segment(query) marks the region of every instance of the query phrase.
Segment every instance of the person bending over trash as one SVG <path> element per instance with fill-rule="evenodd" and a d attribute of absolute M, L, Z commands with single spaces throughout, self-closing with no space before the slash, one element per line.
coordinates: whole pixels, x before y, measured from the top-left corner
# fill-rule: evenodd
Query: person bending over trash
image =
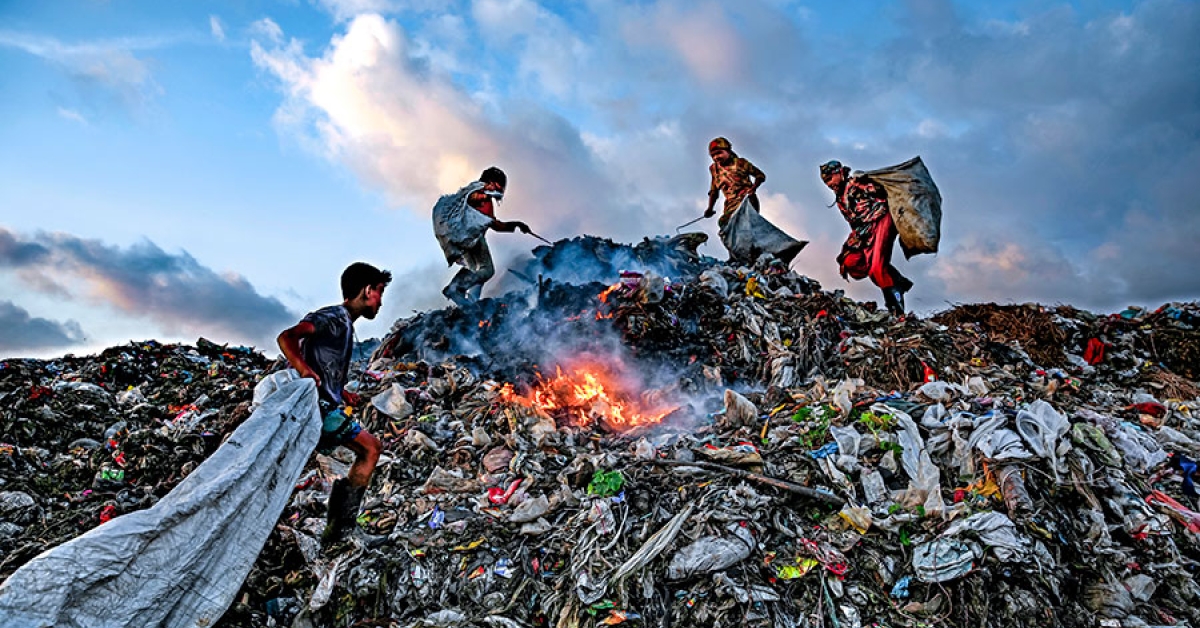
<path fill-rule="evenodd" d="M 484 284 L 493 277 L 495 270 L 486 239 L 487 229 L 503 232 L 519 231 L 530 235 L 530 228 L 522 221 L 500 221 L 495 216 L 495 204 L 502 200 L 508 179 L 503 171 L 495 167 L 489 167 L 481 173 L 479 180 L 469 184 L 453 194 L 442 195 L 433 210 L 434 231 L 449 265 L 458 264 L 463 267 L 443 290 L 443 295 L 460 306 L 479 299 Z"/>
<path fill-rule="evenodd" d="M 344 390 L 348 377 L 354 341 L 353 323 L 361 317 L 373 320 L 379 311 L 384 290 L 391 280 L 391 272 L 358 261 L 345 269 L 340 280 L 344 301 L 309 313 L 297 324 L 279 334 L 277 343 L 290 365 L 303 378 L 313 379 L 316 383 L 323 426 L 317 450 L 327 454 L 340 445 L 355 452 L 356 458 L 346 477 L 335 480 L 329 499 L 327 523 L 322 540 L 329 543 L 342 540 L 355 525 L 360 505 L 381 451 L 381 442 L 347 414 L 343 406 L 359 407 L 360 399 L 357 394 Z"/>
<path fill-rule="evenodd" d="M 724 203 L 723 212 L 718 224 L 723 226 L 747 196 L 756 211 L 760 209 L 756 191 L 766 180 L 765 174 L 750 162 L 734 153 L 729 140 L 723 137 L 718 137 L 709 142 L 709 153 L 713 162 L 709 168 L 711 179 L 707 208 L 704 215 L 707 219 L 715 214 L 714 206 L 718 195 L 724 193 Z"/>
<path fill-rule="evenodd" d="M 905 315 L 904 294 L 912 288 L 912 282 L 901 274 L 891 263 L 892 249 L 898 234 L 889 210 L 887 195 L 884 189 L 863 176 L 851 176 L 850 169 L 834 159 L 820 166 L 820 178 L 835 194 L 836 205 L 852 229 L 837 259 L 842 278 L 852 277 L 857 280 L 869 277 L 882 291 L 886 307 L 890 313 L 899 318 Z"/>
<path fill-rule="evenodd" d="M 751 163 L 733 152 L 730 142 L 725 137 L 717 137 L 709 143 L 711 181 L 707 209 L 702 218 L 709 218 L 715 214 L 714 207 L 718 194 L 725 194 L 723 212 L 718 222 L 720 240 L 729 253 L 731 263 L 754 265 L 764 256 L 769 255 L 786 267 L 807 243 L 791 237 L 762 216 L 756 192 L 766 179 L 765 174 Z"/>

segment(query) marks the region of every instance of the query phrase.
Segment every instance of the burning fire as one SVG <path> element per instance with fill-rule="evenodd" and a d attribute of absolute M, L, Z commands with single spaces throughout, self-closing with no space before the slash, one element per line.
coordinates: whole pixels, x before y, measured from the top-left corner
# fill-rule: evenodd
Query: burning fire
<path fill-rule="evenodd" d="M 556 367 L 556 375 L 552 378 L 541 377 L 528 395 L 519 395 L 509 383 L 501 389 L 501 399 L 539 408 L 559 420 L 567 420 L 581 427 L 590 428 L 598 423 L 605 428 L 619 432 L 656 425 L 676 410 L 678 406 L 667 407 L 647 400 L 626 390 L 620 378 L 598 364 L 571 369 L 568 374 L 560 367 Z"/>
<path fill-rule="evenodd" d="M 598 295 L 599 301 L 606 303 L 609 295 L 614 291 L 622 287 L 622 283 L 618 282 L 609 287 Z"/>

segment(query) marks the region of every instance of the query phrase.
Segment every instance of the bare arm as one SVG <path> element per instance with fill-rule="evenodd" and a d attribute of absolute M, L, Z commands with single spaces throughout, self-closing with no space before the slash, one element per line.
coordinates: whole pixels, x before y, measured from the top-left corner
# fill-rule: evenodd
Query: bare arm
<path fill-rule="evenodd" d="M 712 217 L 715 213 L 714 206 L 720 191 L 716 183 L 715 172 L 714 174 L 710 168 L 710 174 L 711 180 L 710 185 L 710 189 L 708 193 L 708 202 L 704 217 Z"/>
<path fill-rule="evenodd" d="M 530 232 L 529 227 L 523 221 L 512 221 L 506 222 L 494 218 L 490 228 L 496 231 L 509 233 L 518 230 L 526 234 Z"/>
<path fill-rule="evenodd" d="M 314 380 L 319 387 L 321 382 L 318 374 L 304 361 L 299 342 L 304 338 L 312 336 L 315 332 L 315 327 L 310 321 L 301 321 L 296 325 L 281 332 L 277 338 L 278 346 L 292 368 L 296 370 L 302 378 L 309 378 Z"/>
<path fill-rule="evenodd" d="M 756 192 L 759 187 L 766 181 L 766 177 L 765 173 L 751 163 L 747 162 L 750 167 L 750 176 L 753 182 L 753 186 L 751 190 L 752 194 Z"/>

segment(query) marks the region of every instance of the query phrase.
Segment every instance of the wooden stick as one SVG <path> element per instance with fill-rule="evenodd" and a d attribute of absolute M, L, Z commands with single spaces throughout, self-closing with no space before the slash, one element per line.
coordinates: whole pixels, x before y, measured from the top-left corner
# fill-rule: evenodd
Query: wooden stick
<path fill-rule="evenodd" d="M 721 472 L 735 477 L 754 481 L 797 494 L 811 499 L 815 499 L 840 508 L 845 505 L 845 500 L 833 494 L 817 490 L 772 477 L 735 468 L 704 461 L 687 461 L 654 459 L 639 462 L 648 462 L 660 466 L 671 466 L 675 467 L 690 466 L 712 471 Z"/>

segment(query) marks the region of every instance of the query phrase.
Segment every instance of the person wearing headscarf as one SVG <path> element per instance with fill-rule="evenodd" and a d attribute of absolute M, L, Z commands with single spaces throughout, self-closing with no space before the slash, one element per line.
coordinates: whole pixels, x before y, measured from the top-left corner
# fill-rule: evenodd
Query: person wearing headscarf
<path fill-rule="evenodd" d="M 760 209 L 756 191 L 765 181 L 766 177 L 764 173 L 750 162 L 734 153 L 730 141 L 723 137 L 718 137 L 709 142 L 709 153 L 713 163 L 709 167 L 711 178 L 707 209 L 704 215 L 706 218 L 715 215 L 714 207 L 718 194 L 724 194 L 724 205 L 719 224 L 723 226 L 747 196 L 755 210 Z"/>
<path fill-rule="evenodd" d="M 836 205 L 852 229 L 848 236 L 837 259 L 841 276 L 860 280 L 869 277 L 874 284 L 881 289 L 888 312 L 899 318 L 905 315 L 904 294 L 912 288 L 912 282 L 901 274 L 891 263 L 892 250 L 898 234 L 889 210 L 886 191 L 864 176 L 851 176 L 850 169 L 838 161 L 832 160 L 820 166 L 820 178 L 835 194 Z"/>

